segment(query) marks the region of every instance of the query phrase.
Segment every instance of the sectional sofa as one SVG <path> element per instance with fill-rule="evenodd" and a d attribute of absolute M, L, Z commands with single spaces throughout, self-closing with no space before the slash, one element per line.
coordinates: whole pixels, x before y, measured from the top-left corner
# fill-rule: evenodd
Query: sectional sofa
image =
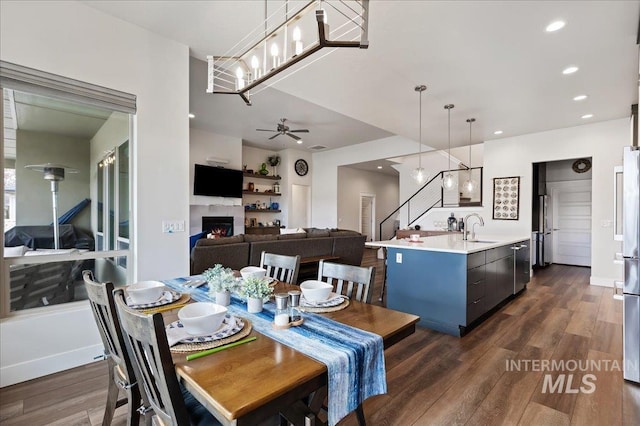
<path fill-rule="evenodd" d="M 197 241 L 191 253 L 191 274 L 198 274 L 218 263 L 233 269 L 238 269 L 250 265 L 259 266 L 262 251 L 286 255 L 300 255 L 303 259 L 318 256 L 333 256 L 339 258 L 332 261 L 346 264 L 360 265 L 363 257 L 364 245 L 366 237 L 358 232 L 349 230 L 308 228 L 301 232 L 279 235 L 248 235 L 242 234 L 230 237 L 215 239 L 201 239 Z"/>

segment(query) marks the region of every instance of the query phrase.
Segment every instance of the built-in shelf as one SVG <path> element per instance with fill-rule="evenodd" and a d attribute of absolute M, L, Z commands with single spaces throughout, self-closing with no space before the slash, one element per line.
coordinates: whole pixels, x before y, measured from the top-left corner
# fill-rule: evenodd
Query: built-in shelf
<path fill-rule="evenodd" d="M 270 180 L 281 180 L 281 176 L 273 176 L 248 173 L 244 172 L 246 173 L 243 173 L 243 176 L 249 178 L 263 179 Z"/>
<path fill-rule="evenodd" d="M 283 194 L 279 193 L 262 191 L 255 191 L 243 190 L 243 194 L 248 195 L 261 195 L 276 196 L 280 196 Z"/>
<path fill-rule="evenodd" d="M 245 209 L 245 212 L 267 213 L 278 213 L 282 211 L 279 209 Z"/>

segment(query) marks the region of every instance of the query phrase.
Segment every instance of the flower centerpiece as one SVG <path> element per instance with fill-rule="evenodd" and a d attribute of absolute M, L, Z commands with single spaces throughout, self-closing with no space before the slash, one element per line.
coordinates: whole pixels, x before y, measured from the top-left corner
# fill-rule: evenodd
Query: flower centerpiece
<path fill-rule="evenodd" d="M 257 313 L 262 311 L 263 299 L 269 296 L 273 293 L 273 288 L 269 286 L 268 281 L 265 277 L 260 278 L 252 276 L 244 280 L 243 284 L 239 290 L 239 294 L 247 299 L 247 310 L 251 313 Z"/>
<path fill-rule="evenodd" d="M 267 161 L 269 165 L 273 167 L 273 175 L 277 177 L 277 167 L 280 163 L 281 159 L 280 160 L 280 156 L 274 154 L 268 157 Z"/>
<path fill-rule="evenodd" d="M 215 264 L 213 268 L 210 268 L 204 271 L 202 275 L 209 285 L 209 292 L 215 295 L 216 303 L 223 306 L 228 306 L 230 303 L 230 294 L 237 286 L 237 281 L 231 269 L 223 267 L 221 264 Z"/>

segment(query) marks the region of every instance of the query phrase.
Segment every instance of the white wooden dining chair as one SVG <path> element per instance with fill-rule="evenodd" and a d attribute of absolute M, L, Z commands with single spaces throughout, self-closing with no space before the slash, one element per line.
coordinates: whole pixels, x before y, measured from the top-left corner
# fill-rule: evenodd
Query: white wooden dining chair
<path fill-rule="evenodd" d="M 145 412 L 144 408 L 149 406 L 145 398 L 143 399 L 136 381 L 133 365 L 125 346 L 125 342 L 114 302 L 113 293 L 114 285 L 110 282 L 101 283 L 94 280 L 91 270 L 85 270 L 82 275 L 94 318 L 98 327 L 101 336 L 108 365 L 109 380 L 106 405 L 102 425 L 110 425 L 117 407 L 128 404 L 128 412 L 127 425 L 138 425 L 140 416 L 139 407 L 144 407 L 140 411 Z M 126 398 L 118 399 L 120 389 L 125 392 Z"/>
<path fill-rule="evenodd" d="M 300 255 L 293 256 L 289 256 L 270 253 L 263 251 L 261 255 L 260 267 L 266 269 L 266 275 L 276 279 L 276 280 L 290 284 L 296 284 L 300 265 Z"/>
<path fill-rule="evenodd" d="M 346 296 L 354 300 L 370 304 L 372 295 L 373 284 L 375 277 L 375 266 L 365 267 L 328 262 L 323 260 L 319 262 L 318 275 L 318 280 L 326 282 L 334 286 L 335 292 Z"/>
<path fill-rule="evenodd" d="M 191 425 L 217 425 L 221 424 L 210 413 L 185 390 L 179 384 L 168 343 L 162 313 L 147 315 L 128 307 L 126 303 L 123 289 L 115 289 L 114 294 L 115 303 L 120 320 L 127 350 L 133 361 L 135 373 L 145 395 L 156 416 L 153 420 L 154 424 L 182 426 Z"/>

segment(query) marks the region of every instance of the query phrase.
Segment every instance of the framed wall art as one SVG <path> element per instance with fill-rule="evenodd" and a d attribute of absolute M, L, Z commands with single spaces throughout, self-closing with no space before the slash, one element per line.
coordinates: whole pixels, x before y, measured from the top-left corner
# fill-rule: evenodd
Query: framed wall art
<path fill-rule="evenodd" d="M 493 179 L 493 220 L 519 220 L 519 201 L 520 177 L 502 177 Z"/>

